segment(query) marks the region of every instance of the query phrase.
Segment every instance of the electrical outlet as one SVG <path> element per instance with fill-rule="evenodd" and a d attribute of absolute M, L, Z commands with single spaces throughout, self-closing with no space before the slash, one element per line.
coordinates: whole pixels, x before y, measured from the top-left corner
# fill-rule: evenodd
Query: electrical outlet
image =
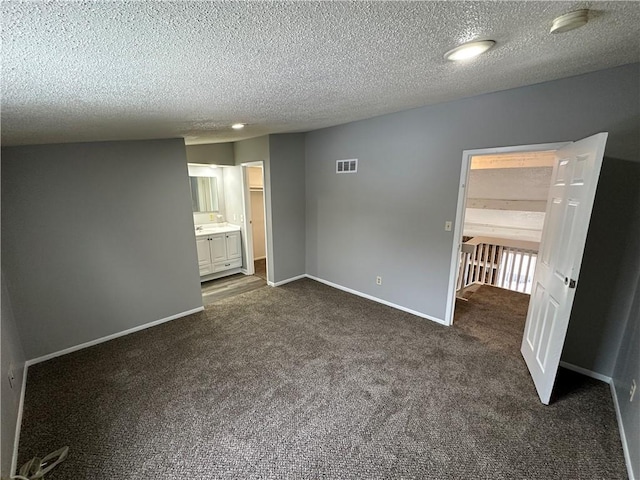
<path fill-rule="evenodd" d="M 376 284 L 378 285 L 382 285 L 382 278 L 381 276 L 377 276 L 376 279 Z"/>
<path fill-rule="evenodd" d="M 637 384 L 635 379 L 633 379 L 631 384 L 630 393 L 630 402 L 633 402 L 634 396 L 636 392 L 637 388 Z"/>
<path fill-rule="evenodd" d="M 10 388 L 13 389 L 14 387 L 15 377 L 13 369 L 13 365 L 9 365 L 8 374 L 7 372 Z"/>

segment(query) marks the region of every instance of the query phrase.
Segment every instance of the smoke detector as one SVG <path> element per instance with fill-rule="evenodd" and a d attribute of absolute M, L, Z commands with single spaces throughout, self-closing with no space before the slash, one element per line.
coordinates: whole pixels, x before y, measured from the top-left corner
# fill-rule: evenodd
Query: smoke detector
<path fill-rule="evenodd" d="M 589 10 L 585 9 L 581 9 L 560 16 L 554 19 L 549 33 L 562 33 L 579 28 L 587 24 Z"/>

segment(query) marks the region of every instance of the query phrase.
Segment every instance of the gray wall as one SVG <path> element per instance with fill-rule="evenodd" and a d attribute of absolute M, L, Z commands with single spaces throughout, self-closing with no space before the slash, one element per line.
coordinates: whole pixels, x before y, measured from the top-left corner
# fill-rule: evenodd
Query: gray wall
<path fill-rule="evenodd" d="M 613 376 L 618 350 L 624 331 L 624 322 L 633 301 L 635 285 L 639 267 L 640 234 L 640 161 L 633 161 L 604 158 L 587 237 L 581 271 L 562 357 L 565 361 L 608 376 Z"/>
<path fill-rule="evenodd" d="M 632 467 L 630 478 L 640 478 L 640 262 L 636 253 L 636 279 L 634 300 L 628 314 L 620 350 L 613 377 L 614 385 L 619 403 L 619 407 Z M 632 378 L 636 381 L 636 391 L 633 402 L 629 402 L 629 398 Z"/>
<path fill-rule="evenodd" d="M 462 150 L 576 140 L 601 131 L 610 132 L 606 154 L 615 158 L 636 159 L 640 140 L 638 136 L 639 95 L 638 83 L 639 65 L 635 64 L 591 74 L 425 107 L 312 132 L 306 138 L 306 272 L 312 275 L 440 319 L 444 319 L 453 233 L 444 231 L 444 221 L 455 219 Z M 358 174 L 335 175 L 335 160 L 359 158 Z M 383 286 L 375 286 L 375 275 L 383 276 Z"/>
<path fill-rule="evenodd" d="M 226 215 L 224 220 L 230 223 L 239 226 L 243 223 L 241 219 L 244 214 L 242 196 L 242 191 L 243 187 L 242 182 L 242 174 L 240 166 L 230 167 L 224 168 L 224 180 L 223 178 L 224 188 L 225 209 Z"/>
<path fill-rule="evenodd" d="M 15 316 L 27 358 L 34 358 L 187 311 L 202 306 L 184 143 L 180 138 L 167 140 L 49 145 L 6 148 L 2 153 L 2 268 L 7 279 Z"/>
<path fill-rule="evenodd" d="M 267 265 L 267 276 L 269 282 L 274 282 L 274 275 L 273 242 L 272 219 L 270 163 L 270 154 L 269 150 L 270 136 L 263 136 L 236 142 L 234 145 L 235 165 L 239 165 L 251 162 L 262 161 L 264 166 L 264 191 L 265 213 L 266 233 Z"/>
<path fill-rule="evenodd" d="M 244 163 L 259 161 L 267 161 L 269 158 L 269 135 L 263 136 L 240 141 L 234 143 L 235 166 Z"/>
<path fill-rule="evenodd" d="M 265 136 L 237 142 L 234 145 L 236 166 L 242 163 L 264 161 L 264 195 L 266 219 L 267 268 L 269 282 L 275 283 L 305 274 L 305 134 L 281 134 Z"/>
<path fill-rule="evenodd" d="M 12 458 L 19 405 L 23 380 L 23 375 L 25 359 L 21 341 L 17 330 L 9 296 L 6 286 L 6 280 L 2 274 L 1 323 L 0 335 L 1 339 L 1 380 L 2 384 L 0 388 L 1 424 L 0 473 L 1 478 L 9 478 Z M 8 373 L 11 366 L 15 377 L 15 381 L 11 389 L 8 379 Z"/>
<path fill-rule="evenodd" d="M 274 277 L 273 281 L 277 283 L 297 276 L 305 274 L 305 134 L 279 134 L 269 136 L 270 156 L 270 167 L 269 176 L 270 180 L 272 239 L 273 248 L 272 252 Z"/>
<path fill-rule="evenodd" d="M 621 323 L 626 320 L 621 333 L 621 341 L 618 355 L 612 376 L 616 391 L 626 439 L 633 469 L 632 478 L 640 478 L 640 253 L 640 167 L 640 163 L 635 163 L 634 168 L 636 181 L 635 188 L 635 201 L 631 199 L 636 208 L 622 225 L 628 225 L 624 232 L 624 239 L 622 247 L 619 253 L 626 263 L 623 275 L 617 280 L 618 296 L 614 300 L 608 313 L 608 319 L 617 318 Z M 637 390 L 633 402 L 629 402 L 629 396 L 632 380 L 636 380 Z M 614 230 L 619 235 L 621 230 Z"/>
<path fill-rule="evenodd" d="M 218 143 L 216 144 L 188 145 L 185 147 L 187 160 L 190 163 L 210 164 L 221 165 L 234 165 L 234 143 Z"/>

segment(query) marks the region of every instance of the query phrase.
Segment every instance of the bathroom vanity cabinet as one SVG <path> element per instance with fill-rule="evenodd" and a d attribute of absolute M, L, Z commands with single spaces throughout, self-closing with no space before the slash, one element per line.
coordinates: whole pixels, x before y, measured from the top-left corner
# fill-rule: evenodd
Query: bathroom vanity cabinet
<path fill-rule="evenodd" d="M 238 227 L 225 227 L 212 230 L 204 230 L 196 232 L 196 241 L 201 281 L 204 281 L 236 273 L 238 272 L 242 264 L 241 251 L 241 233 Z"/>

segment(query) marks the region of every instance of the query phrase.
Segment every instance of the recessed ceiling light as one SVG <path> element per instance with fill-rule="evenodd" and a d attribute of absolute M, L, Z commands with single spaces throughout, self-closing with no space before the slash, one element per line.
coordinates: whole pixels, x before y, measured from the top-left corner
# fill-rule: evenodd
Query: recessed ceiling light
<path fill-rule="evenodd" d="M 245 126 L 245 124 L 241 123 L 235 123 L 237 124 L 233 124 L 232 127 L 233 129 L 238 130 L 243 129 Z"/>
<path fill-rule="evenodd" d="M 563 33 L 584 26 L 588 21 L 588 16 L 589 10 L 585 9 L 582 9 L 562 15 L 554 19 L 550 32 L 551 33 Z"/>
<path fill-rule="evenodd" d="M 495 41 L 489 40 L 484 40 L 482 41 L 475 41 L 464 44 L 453 49 L 445 53 L 445 58 L 454 61 L 460 61 L 473 58 L 487 51 L 495 45 Z"/>

